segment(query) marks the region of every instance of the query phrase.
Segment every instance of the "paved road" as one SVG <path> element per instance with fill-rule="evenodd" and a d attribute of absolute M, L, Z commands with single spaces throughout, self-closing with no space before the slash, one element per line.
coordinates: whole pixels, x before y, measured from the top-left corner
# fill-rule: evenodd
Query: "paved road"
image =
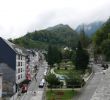
<path fill-rule="evenodd" d="M 102 80 L 98 86 L 98 87 L 95 92 L 91 99 L 92 100 L 110 100 L 110 68 L 109 68 L 105 71 L 105 75 L 103 75 L 102 79 L 100 80 Z M 110 66 L 110 65 L 109 64 L 109 66 Z"/>
<path fill-rule="evenodd" d="M 28 90 L 27 93 L 23 94 L 22 96 L 17 99 L 18 100 L 34 100 L 33 98 L 34 94 L 34 91 L 36 91 L 36 95 L 38 95 L 36 99 L 35 100 L 42 100 L 43 92 L 44 92 L 44 88 L 40 88 L 38 87 L 41 80 L 44 76 L 45 67 L 47 66 L 47 62 L 46 64 L 45 60 L 40 68 L 39 66 L 39 70 L 37 74 L 37 82 L 35 78 L 33 80 L 30 85 Z"/>
<path fill-rule="evenodd" d="M 93 78 L 90 79 L 85 86 L 81 91 L 82 92 L 79 92 L 77 96 L 74 96 L 76 97 L 72 100 L 90 100 L 96 89 L 101 81 L 102 76 L 103 78 L 103 72 L 102 74 L 103 71 L 101 67 L 100 66 L 100 65 L 93 64 L 93 68 L 94 72 Z"/>

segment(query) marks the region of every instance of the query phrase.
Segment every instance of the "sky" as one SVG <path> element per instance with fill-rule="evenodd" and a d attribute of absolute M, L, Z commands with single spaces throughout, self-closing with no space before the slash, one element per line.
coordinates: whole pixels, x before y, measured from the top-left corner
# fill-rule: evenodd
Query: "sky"
<path fill-rule="evenodd" d="M 0 0 L 0 37 L 2 37 L 6 39 L 11 38 L 17 38 L 22 36 L 29 32 L 36 31 L 34 30 L 39 30 L 59 24 L 67 24 L 74 29 L 79 25 L 83 23 L 87 23 L 86 24 L 96 21 L 104 21 L 108 19 L 110 15 L 110 0 Z"/>

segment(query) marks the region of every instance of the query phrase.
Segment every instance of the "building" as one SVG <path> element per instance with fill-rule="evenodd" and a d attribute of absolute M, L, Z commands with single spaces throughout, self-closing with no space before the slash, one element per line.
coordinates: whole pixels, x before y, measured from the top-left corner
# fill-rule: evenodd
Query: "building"
<path fill-rule="evenodd" d="M 27 53 L 27 61 L 28 71 L 27 69 L 28 73 L 30 69 L 30 74 L 32 78 L 35 74 L 37 69 L 38 69 L 39 65 L 39 61 L 40 57 L 39 59 L 40 55 L 39 57 L 39 52 L 38 52 L 34 50 L 29 50 L 28 48 Z"/>
<path fill-rule="evenodd" d="M 8 80 L 12 80 L 13 82 L 13 86 L 15 86 L 16 88 L 15 93 L 17 89 L 17 88 L 18 85 L 26 79 L 26 75 L 25 77 L 26 73 L 25 74 L 26 70 L 25 72 L 26 67 L 25 69 L 26 65 L 26 57 L 25 50 L 22 48 L 4 39 L 0 37 L 0 62 L 4 63 L 8 65 L 9 69 L 13 70 L 12 71 L 11 76 L 13 77 L 9 77 Z M 3 77 L 3 78 L 7 78 L 8 76 L 7 77 Z M 3 72 L 2 72 L 3 74 L 5 73 Z M 4 69 L 3 71 L 5 71 Z"/>
<path fill-rule="evenodd" d="M 2 74 L 0 72 L 0 100 L 2 97 Z"/>

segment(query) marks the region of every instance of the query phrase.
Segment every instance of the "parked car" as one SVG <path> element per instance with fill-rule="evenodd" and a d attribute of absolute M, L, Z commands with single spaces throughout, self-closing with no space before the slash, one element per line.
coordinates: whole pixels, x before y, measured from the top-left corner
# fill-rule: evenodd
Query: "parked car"
<path fill-rule="evenodd" d="M 41 83 L 40 81 L 39 88 L 43 88 L 44 87 L 44 83 L 42 82 Z"/>
<path fill-rule="evenodd" d="M 43 88 L 45 84 L 45 79 L 42 79 L 39 85 L 39 88 Z"/>
<path fill-rule="evenodd" d="M 47 74 L 46 70 L 44 73 L 44 76 L 48 75 Z"/>
<path fill-rule="evenodd" d="M 41 81 L 44 85 L 45 83 L 45 79 L 42 79 Z"/>
<path fill-rule="evenodd" d="M 28 85 L 27 84 L 23 84 L 22 88 L 20 89 L 22 89 L 21 92 L 23 93 L 27 92 L 28 88 Z"/>

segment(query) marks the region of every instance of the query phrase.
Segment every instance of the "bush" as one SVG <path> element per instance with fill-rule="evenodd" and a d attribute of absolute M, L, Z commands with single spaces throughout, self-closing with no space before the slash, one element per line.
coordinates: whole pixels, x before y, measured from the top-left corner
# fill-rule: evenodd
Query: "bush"
<path fill-rule="evenodd" d="M 61 67 L 57 67 L 58 71 L 60 68 Z"/>
<path fill-rule="evenodd" d="M 65 67 L 65 70 L 67 70 L 67 67 Z"/>

